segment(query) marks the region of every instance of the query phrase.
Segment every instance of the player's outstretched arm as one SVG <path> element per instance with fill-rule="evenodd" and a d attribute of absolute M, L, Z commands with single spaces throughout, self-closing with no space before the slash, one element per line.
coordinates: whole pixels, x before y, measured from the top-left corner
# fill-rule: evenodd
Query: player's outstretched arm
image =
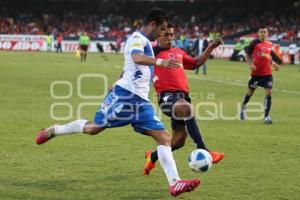
<path fill-rule="evenodd" d="M 179 62 L 179 61 L 171 59 L 158 59 L 152 58 L 148 56 L 146 56 L 142 54 L 132 54 L 132 57 L 135 63 L 141 65 L 155 65 L 159 67 L 164 67 L 175 68 L 182 67 L 182 63 Z"/>
<path fill-rule="evenodd" d="M 222 39 L 219 39 L 215 40 L 209 44 L 205 51 L 200 55 L 196 57 L 195 58 L 196 62 L 196 66 L 200 66 L 203 65 L 210 55 L 214 49 L 223 44 L 223 43 Z"/>

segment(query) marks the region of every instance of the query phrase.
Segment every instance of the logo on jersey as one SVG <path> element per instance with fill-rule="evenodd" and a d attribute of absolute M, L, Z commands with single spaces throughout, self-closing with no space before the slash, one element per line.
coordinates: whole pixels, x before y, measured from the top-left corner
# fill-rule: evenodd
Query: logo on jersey
<path fill-rule="evenodd" d="M 270 59 L 271 58 L 270 54 L 263 52 L 258 52 L 257 55 L 265 58 Z"/>
<path fill-rule="evenodd" d="M 154 84 L 157 80 L 159 80 L 158 76 L 154 75 L 153 78 L 152 82 L 153 81 Z"/>
<path fill-rule="evenodd" d="M 271 58 L 270 54 L 272 49 L 271 47 L 266 47 L 262 46 L 264 47 L 259 47 L 258 49 L 257 56 L 263 57 L 269 59 Z"/>
<path fill-rule="evenodd" d="M 140 70 L 137 70 L 134 75 L 134 78 L 131 80 L 134 81 L 141 78 L 143 74 Z"/>
<path fill-rule="evenodd" d="M 142 47 L 142 44 L 138 43 L 135 43 L 130 46 L 132 47 Z"/>

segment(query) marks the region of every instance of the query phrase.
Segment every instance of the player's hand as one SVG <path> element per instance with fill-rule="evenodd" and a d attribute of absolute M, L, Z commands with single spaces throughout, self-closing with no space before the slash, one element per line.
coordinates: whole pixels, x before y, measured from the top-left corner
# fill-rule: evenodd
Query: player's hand
<path fill-rule="evenodd" d="M 164 59 L 162 62 L 161 66 L 163 67 L 172 68 L 178 68 L 183 67 L 182 63 L 176 60 L 172 59 Z"/>
<path fill-rule="evenodd" d="M 275 71 L 279 71 L 280 67 L 276 62 L 273 62 L 272 64 L 275 70 Z"/>
<path fill-rule="evenodd" d="M 215 40 L 210 43 L 209 46 L 214 49 L 215 48 L 219 46 L 224 44 L 223 40 L 220 38 L 219 38 Z"/>
<path fill-rule="evenodd" d="M 251 70 L 255 71 L 256 70 L 256 66 L 253 64 L 251 64 L 250 67 Z"/>

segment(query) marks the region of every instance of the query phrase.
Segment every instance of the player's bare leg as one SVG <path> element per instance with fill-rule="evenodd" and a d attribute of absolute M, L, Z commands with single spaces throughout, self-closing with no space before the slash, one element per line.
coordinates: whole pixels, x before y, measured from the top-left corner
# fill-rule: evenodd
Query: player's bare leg
<path fill-rule="evenodd" d="M 187 136 L 187 134 L 185 130 L 185 126 L 183 125 L 179 125 L 177 126 L 176 126 L 174 130 L 171 132 L 173 132 L 171 144 L 172 146 L 172 151 L 182 148 L 184 146 Z"/>
<path fill-rule="evenodd" d="M 66 124 L 62 125 L 60 125 L 56 124 L 48 128 L 39 131 L 36 137 L 36 143 L 40 145 L 41 144 L 45 143 L 51 139 L 58 136 L 69 135 L 73 134 L 82 133 L 92 135 L 98 134 L 106 128 L 99 127 L 96 123 L 90 122 L 86 120 L 80 119 L 81 120 L 76 120 Z"/>
<path fill-rule="evenodd" d="M 158 145 L 157 147 L 158 159 L 167 177 L 167 178 L 169 185 L 169 191 L 171 195 L 176 196 L 181 194 L 181 193 L 193 191 L 197 186 L 198 187 L 200 183 L 200 180 L 196 179 L 192 180 L 181 180 L 178 174 L 178 173 L 175 161 L 173 157 L 173 156 L 170 145 L 171 145 L 171 136 L 164 130 L 155 130 L 153 131 L 146 131 L 146 135 L 147 134 L 152 137 L 157 141 Z"/>
<path fill-rule="evenodd" d="M 240 114 L 240 119 L 243 120 L 245 119 L 245 113 L 247 104 L 252 96 L 254 94 L 255 90 L 254 88 L 248 88 L 248 90 L 245 95 L 242 106 Z"/>
<path fill-rule="evenodd" d="M 265 103 L 264 101 L 265 107 L 264 122 L 266 124 L 272 124 L 272 120 L 269 114 L 271 108 L 272 100 L 272 89 L 270 88 L 265 88 L 265 95 L 266 93 L 265 99 Z"/>

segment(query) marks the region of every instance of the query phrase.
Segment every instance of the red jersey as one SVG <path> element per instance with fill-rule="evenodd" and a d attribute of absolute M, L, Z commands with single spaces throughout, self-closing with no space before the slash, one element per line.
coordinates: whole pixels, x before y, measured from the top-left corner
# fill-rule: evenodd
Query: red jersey
<path fill-rule="evenodd" d="M 57 37 L 57 43 L 59 44 L 63 43 L 62 42 L 63 37 L 60 35 L 58 36 Z"/>
<path fill-rule="evenodd" d="M 183 68 L 167 68 L 155 66 L 154 71 L 154 76 L 153 80 L 155 89 L 157 93 L 159 93 L 167 91 L 178 91 L 189 92 L 188 84 L 188 80 L 184 71 L 184 69 L 188 69 L 191 70 L 195 69 L 196 64 L 196 60 L 195 59 L 191 57 L 185 52 L 179 48 L 177 48 L 163 49 L 159 47 L 155 47 L 154 50 L 155 56 L 156 58 L 167 59 L 175 59 L 182 63 L 183 64 Z"/>
<path fill-rule="evenodd" d="M 272 75 L 272 69 L 271 65 L 272 57 L 274 53 L 272 50 L 272 43 L 268 41 L 260 41 L 259 39 L 255 39 L 255 40 L 251 42 L 249 46 L 246 50 L 246 53 L 251 56 L 252 56 L 253 62 L 253 63 L 256 67 L 256 70 L 252 70 L 251 76 L 263 76 Z"/>

